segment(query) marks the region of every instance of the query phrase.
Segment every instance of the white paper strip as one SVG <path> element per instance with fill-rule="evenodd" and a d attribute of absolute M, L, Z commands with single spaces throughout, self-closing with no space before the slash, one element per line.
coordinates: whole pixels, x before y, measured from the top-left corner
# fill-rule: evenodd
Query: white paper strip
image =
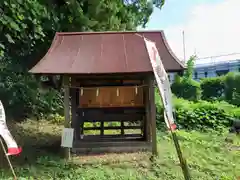
<path fill-rule="evenodd" d="M 61 146 L 64 147 L 72 148 L 73 144 L 74 129 L 72 128 L 64 128 L 62 133 Z"/>

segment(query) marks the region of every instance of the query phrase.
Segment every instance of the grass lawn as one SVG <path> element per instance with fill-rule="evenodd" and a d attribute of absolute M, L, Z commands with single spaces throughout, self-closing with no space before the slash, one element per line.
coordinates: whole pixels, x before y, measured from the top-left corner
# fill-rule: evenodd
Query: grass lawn
<path fill-rule="evenodd" d="M 182 173 L 176 153 L 172 142 L 170 136 L 164 133 L 159 133 L 158 138 L 158 144 L 159 156 L 152 161 L 149 160 L 151 154 L 143 153 L 121 154 L 113 154 L 94 156 L 83 156 L 73 157 L 69 162 L 65 162 L 58 154 L 59 149 L 55 142 L 59 141 L 60 137 L 61 127 L 56 125 L 50 124 L 43 121 L 38 123 L 30 121 L 12 125 L 10 123 L 9 128 L 19 144 L 23 146 L 23 152 L 21 156 L 17 157 L 11 157 L 19 180 L 24 179 L 36 179 L 49 180 L 53 179 L 74 180 L 138 180 L 179 180 L 183 179 Z M 191 175 L 193 180 L 215 180 L 219 179 L 226 180 L 233 180 L 240 175 L 240 149 L 235 148 L 240 144 L 240 138 L 235 135 L 230 136 L 226 133 L 208 132 L 210 133 L 190 132 L 180 131 L 178 134 L 182 148 L 189 165 Z M 0 179 L 13 179 L 2 153 L 0 161 L 2 167 L 0 171 Z M 53 148 L 50 149 L 51 144 L 53 144 Z M 228 141 L 225 141 L 226 137 L 228 137 Z"/>

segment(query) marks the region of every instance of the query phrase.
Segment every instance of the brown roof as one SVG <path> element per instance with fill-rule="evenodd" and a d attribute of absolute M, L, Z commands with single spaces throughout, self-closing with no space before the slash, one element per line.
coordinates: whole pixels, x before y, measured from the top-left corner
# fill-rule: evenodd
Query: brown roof
<path fill-rule="evenodd" d="M 144 41 L 143 36 L 150 40 L 155 41 L 164 66 L 167 71 L 180 71 L 185 67 L 174 55 L 169 47 L 163 32 L 162 30 L 157 32 L 96 32 L 56 33 L 51 46 L 47 53 L 30 71 L 31 73 L 54 74 L 86 74 L 93 73 L 91 74 L 104 73 L 121 73 L 144 72 L 152 72 L 152 69 Z"/>

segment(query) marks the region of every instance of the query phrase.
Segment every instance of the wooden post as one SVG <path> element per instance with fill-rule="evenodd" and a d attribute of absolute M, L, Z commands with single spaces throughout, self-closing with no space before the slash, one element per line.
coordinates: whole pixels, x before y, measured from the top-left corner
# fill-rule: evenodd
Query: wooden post
<path fill-rule="evenodd" d="M 149 84 L 148 82 L 149 88 L 149 96 L 150 112 L 151 125 L 152 145 L 152 151 L 153 155 L 158 155 L 157 148 L 157 142 L 156 125 L 156 111 L 155 98 L 155 94 L 154 81 L 151 79 L 149 79 Z"/>
<path fill-rule="evenodd" d="M 65 119 L 64 126 L 65 128 L 69 128 L 70 126 L 70 107 L 69 94 L 70 96 L 69 89 L 69 82 L 70 84 L 69 77 L 65 75 L 64 75 L 63 79 L 64 93 L 64 111 Z M 66 159 L 70 159 L 70 148 L 64 148 L 64 155 Z"/>
<path fill-rule="evenodd" d="M 147 142 L 150 142 L 151 140 L 151 131 L 150 126 L 151 122 L 149 121 L 151 121 L 150 110 L 149 95 L 149 87 L 147 86 L 148 87 L 144 87 L 144 99 L 145 109 L 146 113 L 144 119 L 144 137 Z M 147 85 L 149 84 L 147 79 L 146 81 L 145 79 L 144 84 L 148 84 Z"/>
<path fill-rule="evenodd" d="M 124 121 L 121 121 L 121 134 L 123 137 L 125 133 L 124 130 Z"/>
<path fill-rule="evenodd" d="M 76 89 L 72 89 L 70 90 L 71 100 L 71 125 L 73 129 L 74 127 L 74 140 L 77 139 L 77 133 L 76 133 L 79 128 L 77 125 L 77 114 L 76 110 L 77 112 L 76 95 Z"/>
<path fill-rule="evenodd" d="M 80 101 L 79 98 L 79 89 L 75 88 L 72 88 L 70 92 L 71 94 L 71 106 L 72 122 L 72 126 L 74 129 L 74 140 L 79 140 L 80 138 L 80 121 L 79 119 L 83 116 L 78 116 L 77 111 L 78 102 Z M 76 80 L 73 76 L 71 79 L 71 86 L 75 87 L 77 86 L 76 84 Z"/>
<path fill-rule="evenodd" d="M 100 128 L 101 126 L 100 135 L 103 136 L 104 136 L 104 121 L 101 121 Z"/>
<path fill-rule="evenodd" d="M 81 115 L 81 119 L 80 117 L 79 122 L 80 131 L 78 132 L 80 132 L 79 137 L 81 136 L 81 140 L 83 137 L 82 137 L 84 134 L 84 123 L 85 119 L 84 116 L 84 112 L 82 109 L 81 113 L 82 111 Z"/>

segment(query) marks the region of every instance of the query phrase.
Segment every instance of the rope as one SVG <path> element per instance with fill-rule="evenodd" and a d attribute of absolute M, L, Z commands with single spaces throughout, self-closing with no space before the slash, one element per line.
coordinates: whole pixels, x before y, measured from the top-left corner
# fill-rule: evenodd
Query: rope
<path fill-rule="evenodd" d="M 7 154 L 5 147 L 3 143 L 2 138 L 0 138 L 0 141 L 5 155 L 11 170 L 14 178 L 14 180 L 17 180 L 17 177 L 11 162 Z"/>
<path fill-rule="evenodd" d="M 148 87 L 148 85 L 135 85 L 131 86 L 106 86 L 92 87 L 85 87 L 71 86 L 67 86 L 68 88 L 77 89 L 84 89 L 85 90 L 90 89 L 105 88 L 105 87 L 108 88 L 114 88 L 112 87 L 116 88 L 129 87 L 141 88 L 142 87 Z M 65 85 L 64 87 L 66 87 Z"/>

